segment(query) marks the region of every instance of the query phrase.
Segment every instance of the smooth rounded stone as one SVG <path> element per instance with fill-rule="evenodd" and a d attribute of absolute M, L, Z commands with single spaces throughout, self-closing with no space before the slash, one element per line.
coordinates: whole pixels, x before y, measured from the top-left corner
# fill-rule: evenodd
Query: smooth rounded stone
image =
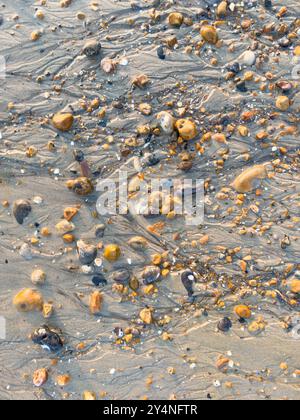
<path fill-rule="evenodd" d="M 244 52 L 241 56 L 239 61 L 246 66 L 250 67 L 254 65 L 256 62 L 256 58 L 257 60 L 256 54 L 252 51 L 249 50 L 249 51 Z"/>
<path fill-rule="evenodd" d="M 25 219 L 28 217 L 32 210 L 32 208 L 30 202 L 27 200 L 25 200 L 21 199 L 14 202 L 13 207 L 13 214 L 17 222 L 21 225 L 23 224 Z"/>
<path fill-rule="evenodd" d="M 175 126 L 181 138 L 186 141 L 192 140 L 197 136 L 198 132 L 195 122 L 189 119 L 179 119 L 175 124 Z"/>
<path fill-rule="evenodd" d="M 219 322 L 217 327 L 219 331 L 224 332 L 224 333 L 229 331 L 232 327 L 232 323 L 230 319 L 226 317 L 219 321 Z"/>
<path fill-rule="evenodd" d="M 237 83 L 236 87 L 238 91 L 245 93 L 248 91 L 246 84 L 246 82 L 244 81 L 239 81 L 241 82 Z"/>
<path fill-rule="evenodd" d="M 41 387 L 47 382 L 48 378 L 48 370 L 44 368 L 43 368 L 35 371 L 33 375 L 33 383 L 35 387 Z"/>
<path fill-rule="evenodd" d="M 168 21 L 169 25 L 177 27 L 179 27 L 183 24 L 184 18 L 184 17 L 181 13 L 177 12 L 172 12 L 168 17 Z"/>
<path fill-rule="evenodd" d="M 249 307 L 245 305 L 239 305 L 235 307 L 234 310 L 237 316 L 241 319 L 250 319 L 252 315 L 252 313 Z"/>
<path fill-rule="evenodd" d="M 289 286 L 291 292 L 296 294 L 300 294 L 300 280 L 295 278 L 290 281 Z"/>
<path fill-rule="evenodd" d="M 110 244 L 106 246 L 104 250 L 104 258 L 108 261 L 112 263 L 117 261 L 121 256 L 121 250 L 118 244 Z"/>
<path fill-rule="evenodd" d="M 187 292 L 189 297 L 193 296 L 194 293 L 193 286 L 195 282 L 196 278 L 195 274 L 190 270 L 188 269 L 189 270 L 185 270 L 181 275 L 181 281 Z"/>
<path fill-rule="evenodd" d="M 61 338 L 58 333 L 51 328 L 45 325 L 35 330 L 31 336 L 31 340 L 36 344 L 40 345 L 43 349 L 47 350 L 47 351 L 55 353 L 60 351 L 63 347 L 63 342 Z"/>
<path fill-rule="evenodd" d="M 98 251 L 96 246 L 87 244 L 82 240 L 81 240 L 77 242 L 77 249 L 79 257 L 81 264 L 85 265 L 89 265 L 93 263 L 97 256 Z"/>
<path fill-rule="evenodd" d="M 65 113 L 61 112 L 56 114 L 53 116 L 52 122 L 55 128 L 63 132 L 65 132 L 69 131 L 72 127 L 74 120 L 74 116 L 70 113 Z"/>
<path fill-rule="evenodd" d="M 84 196 L 88 195 L 93 192 L 94 188 L 92 183 L 90 179 L 85 177 L 81 177 L 74 180 L 71 180 L 67 182 L 67 187 L 71 190 L 76 194 L 80 196 Z"/>
<path fill-rule="evenodd" d="M 108 283 L 106 279 L 103 275 L 99 274 L 98 274 L 94 276 L 93 275 L 92 282 L 96 287 L 102 286 L 106 286 Z"/>
<path fill-rule="evenodd" d="M 145 324 L 149 325 L 153 323 L 154 321 L 153 314 L 153 310 L 149 308 L 146 308 L 142 310 L 139 315 L 140 318 Z"/>
<path fill-rule="evenodd" d="M 162 111 L 157 115 L 157 119 L 159 124 L 163 131 L 167 134 L 171 134 L 174 132 L 175 122 L 175 118 L 167 111 Z"/>
<path fill-rule="evenodd" d="M 46 279 L 46 275 L 44 271 L 39 269 L 37 269 L 33 271 L 31 275 L 31 282 L 35 285 L 42 285 L 44 284 Z"/>
<path fill-rule="evenodd" d="M 221 2 L 218 6 L 216 10 L 216 13 L 218 17 L 226 17 L 227 15 L 227 9 L 228 5 L 227 1 L 221 1 Z"/>
<path fill-rule="evenodd" d="M 283 80 L 276 82 L 276 86 L 284 92 L 289 92 L 293 87 L 292 83 L 288 81 L 284 80 Z"/>
<path fill-rule="evenodd" d="M 131 274 L 128 270 L 124 269 L 125 270 L 120 270 L 113 273 L 112 276 L 112 280 L 117 283 L 119 283 L 125 285 L 129 284 L 131 278 Z"/>
<path fill-rule="evenodd" d="M 29 288 L 22 290 L 15 296 L 13 300 L 13 304 L 19 312 L 21 312 L 42 311 L 43 307 L 43 298 L 41 294 L 37 291 Z"/>
<path fill-rule="evenodd" d="M 105 229 L 106 231 L 106 226 L 103 224 L 99 224 L 101 225 L 97 225 L 94 229 L 94 233 L 96 238 L 102 238 L 104 237 Z"/>
<path fill-rule="evenodd" d="M 4 20 L 4 19 L 3 15 L 0 15 L 0 26 L 3 24 Z"/>
<path fill-rule="evenodd" d="M 72 223 L 67 221 L 67 220 L 63 220 L 60 222 L 55 226 L 56 230 L 57 233 L 62 236 L 75 230 L 75 225 Z"/>
<path fill-rule="evenodd" d="M 200 33 L 201 35 L 204 40 L 209 43 L 214 45 L 218 43 L 219 39 L 218 33 L 216 28 L 210 25 L 205 25 L 201 28 Z"/>
<path fill-rule="evenodd" d="M 82 50 L 82 53 L 87 56 L 87 57 L 92 58 L 100 54 L 101 48 L 101 44 L 98 40 L 94 39 L 95 40 L 90 40 L 86 42 Z"/>
<path fill-rule="evenodd" d="M 238 62 L 234 62 L 234 63 L 228 65 L 226 68 L 229 72 L 236 74 L 240 73 L 242 69 L 241 68 L 240 64 Z"/>
<path fill-rule="evenodd" d="M 143 281 L 145 285 L 148 285 L 153 283 L 159 280 L 161 275 L 161 271 L 159 267 L 153 266 L 146 266 L 142 274 Z"/>
<path fill-rule="evenodd" d="M 159 46 L 161 47 L 158 47 L 157 51 L 157 55 L 159 59 L 163 60 L 167 59 L 166 58 L 165 50 L 163 46 Z"/>
<path fill-rule="evenodd" d="M 278 42 L 279 46 L 283 48 L 289 48 L 287 47 L 291 46 L 292 42 L 288 37 L 284 37 L 278 40 Z"/>
<path fill-rule="evenodd" d="M 32 250 L 28 244 L 24 243 L 21 247 L 19 252 L 20 256 L 24 258 L 24 259 L 28 261 L 32 260 L 33 256 Z"/>
<path fill-rule="evenodd" d="M 290 97 L 284 96 L 279 96 L 276 101 L 276 107 L 280 110 L 284 112 L 286 111 L 290 108 L 291 102 L 289 98 Z"/>
<path fill-rule="evenodd" d="M 137 251 L 142 251 L 146 249 L 148 245 L 148 241 L 145 238 L 137 236 L 132 238 L 128 241 L 128 245 L 133 249 Z"/>
<path fill-rule="evenodd" d="M 250 192 L 255 188 L 254 185 L 254 181 L 257 180 L 262 180 L 266 178 L 267 178 L 268 174 L 266 167 L 263 165 L 256 165 L 254 166 L 249 168 L 244 171 L 236 178 L 232 184 L 233 188 L 238 192 L 241 193 L 245 193 Z"/>

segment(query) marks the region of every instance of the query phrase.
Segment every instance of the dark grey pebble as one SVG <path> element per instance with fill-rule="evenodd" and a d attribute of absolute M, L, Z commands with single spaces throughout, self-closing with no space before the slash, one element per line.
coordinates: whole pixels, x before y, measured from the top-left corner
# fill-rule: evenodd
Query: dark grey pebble
<path fill-rule="evenodd" d="M 145 285 L 148 285 L 158 281 L 161 275 L 161 271 L 159 267 L 153 266 L 149 266 L 145 268 L 142 274 L 143 281 Z"/>
<path fill-rule="evenodd" d="M 131 276 L 130 272 L 128 270 L 124 269 L 125 270 L 120 270 L 113 273 L 112 276 L 112 280 L 117 283 L 124 284 L 122 285 L 126 285 L 129 283 Z"/>
<path fill-rule="evenodd" d="M 24 221 L 29 215 L 32 210 L 32 208 L 30 202 L 26 200 L 17 200 L 13 205 L 13 214 L 19 224 L 23 224 Z"/>
<path fill-rule="evenodd" d="M 185 270 L 181 275 L 181 280 L 183 285 L 188 293 L 188 296 L 191 298 L 194 294 L 193 286 L 195 282 L 196 278 L 194 274 L 191 270 Z"/>
<path fill-rule="evenodd" d="M 63 342 L 58 333 L 49 327 L 45 325 L 43 325 L 43 326 L 34 331 L 31 337 L 32 341 L 36 344 L 40 345 L 42 348 L 54 353 L 60 351 L 63 347 Z"/>
<path fill-rule="evenodd" d="M 101 50 L 101 45 L 99 41 L 97 40 L 90 40 L 85 43 L 85 44 L 82 51 L 87 57 L 91 58 L 96 56 L 99 55 L 99 54 Z"/>
<path fill-rule="evenodd" d="M 248 89 L 247 89 L 245 81 L 240 81 L 242 82 L 237 83 L 236 88 L 237 86 L 237 90 L 244 93 L 248 91 Z"/>
<path fill-rule="evenodd" d="M 106 227 L 104 224 L 101 224 L 96 226 L 94 231 L 96 239 L 97 238 L 103 238 Z"/>
<path fill-rule="evenodd" d="M 225 317 L 220 322 L 219 320 L 218 326 L 218 330 L 222 332 L 228 332 L 232 327 L 232 323 L 230 319 Z"/>
<path fill-rule="evenodd" d="M 98 251 L 96 247 L 93 245 L 86 244 L 84 241 L 81 240 L 77 242 L 77 248 L 80 262 L 84 265 L 89 265 L 93 263 L 97 256 Z"/>
<path fill-rule="evenodd" d="M 106 286 L 108 283 L 104 276 L 102 275 L 97 275 L 92 278 L 92 283 L 97 287 L 102 286 Z"/>
<path fill-rule="evenodd" d="M 166 59 L 166 56 L 165 51 L 163 46 L 160 46 L 157 50 L 157 55 L 159 59 L 164 60 Z"/>

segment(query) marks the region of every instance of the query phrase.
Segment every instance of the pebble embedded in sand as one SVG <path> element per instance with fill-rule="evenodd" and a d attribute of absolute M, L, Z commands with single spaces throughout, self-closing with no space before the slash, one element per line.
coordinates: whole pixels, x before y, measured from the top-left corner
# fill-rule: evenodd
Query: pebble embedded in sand
<path fill-rule="evenodd" d="M 218 33 L 216 28 L 210 25 L 206 25 L 201 28 L 200 33 L 203 39 L 207 42 L 211 44 L 217 44 L 219 39 Z"/>
<path fill-rule="evenodd" d="M 157 119 L 159 124 L 163 131 L 167 134 L 172 134 L 174 131 L 175 123 L 175 119 L 171 114 L 170 112 L 166 111 L 162 111 L 157 115 Z"/>
<path fill-rule="evenodd" d="M 300 45 L 298 46 L 296 46 L 294 50 L 294 55 L 298 57 L 300 57 Z"/>
<path fill-rule="evenodd" d="M 245 305 L 237 305 L 234 310 L 237 316 L 242 319 L 250 319 L 252 315 L 252 313 L 249 307 Z"/>
<path fill-rule="evenodd" d="M 35 17 L 40 20 L 43 20 L 45 17 L 45 15 L 43 11 L 39 10 L 37 10 L 35 14 Z"/>
<path fill-rule="evenodd" d="M 127 285 L 129 282 L 131 278 L 131 275 L 129 271 L 125 269 L 114 272 L 112 275 L 112 280 L 117 283 L 124 284 L 122 285 Z"/>
<path fill-rule="evenodd" d="M 161 275 L 161 271 L 159 267 L 155 266 L 148 266 L 144 268 L 142 275 L 143 280 L 145 285 L 148 285 L 155 282 L 159 280 Z"/>
<path fill-rule="evenodd" d="M 87 56 L 87 57 L 92 58 L 100 54 L 101 48 L 101 43 L 97 40 L 93 39 L 95 40 L 88 40 L 85 44 L 82 50 L 82 53 Z"/>
<path fill-rule="evenodd" d="M 290 99 L 286 96 L 279 96 L 276 101 L 276 106 L 279 110 L 283 111 L 287 111 L 289 109 L 291 104 Z"/>
<path fill-rule="evenodd" d="M 198 133 L 196 125 L 194 121 L 187 119 L 179 119 L 175 124 L 175 126 L 181 138 L 186 141 L 192 140 L 196 137 Z"/>
<path fill-rule="evenodd" d="M 138 87 L 140 88 L 144 88 L 150 81 L 149 77 L 148 76 L 144 74 L 140 74 L 140 75 L 134 77 L 133 81 L 132 82 L 133 85 Z"/>
<path fill-rule="evenodd" d="M 154 320 L 153 317 L 153 310 L 149 308 L 146 308 L 142 310 L 139 315 L 140 319 L 146 324 L 148 325 L 152 324 Z"/>
<path fill-rule="evenodd" d="M 44 271 L 39 269 L 37 269 L 33 271 L 31 275 L 31 282 L 35 285 L 42 285 L 44 284 L 46 279 L 46 275 Z"/>
<path fill-rule="evenodd" d="M 268 174 L 267 171 L 266 167 L 263 165 L 255 165 L 255 166 L 247 169 L 238 176 L 234 181 L 232 185 L 237 192 L 241 193 L 245 193 L 250 192 L 254 189 L 253 182 L 256 180 L 262 180 L 266 178 Z"/>
<path fill-rule="evenodd" d="M 88 265 L 92 264 L 97 257 L 97 253 L 98 251 L 96 246 L 85 243 L 83 240 L 81 240 L 77 242 L 77 248 L 80 262 L 84 265 Z"/>
<path fill-rule="evenodd" d="M 29 288 L 28 288 L 21 291 L 15 296 L 13 300 L 13 304 L 19 312 L 21 312 L 42 311 L 43 305 L 43 298 L 41 294 L 39 292 Z"/>
<path fill-rule="evenodd" d="M 116 66 L 116 65 L 115 61 L 107 57 L 101 61 L 101 67 L 104 72 L 108 74 L 113 72 L 115 70 Z"/>
<path fill-rule="evenodd" d="M 249 50 L 242 54 L 242 55 L 240 58 L 241 63 L 245 65 L 246 66 L 250 67 L 254 65 L 256 61 L 257 58 L 255 53 L 254 52 Z"/>
<path fill-rule="evenodd" d="M 224 332 L 224 333 L 230 331 L 230 330 L 232 327 L 232 323 L 230 319 L 226 317 L 219 321 L 218 326 L 217 326 L 219 331 Z"/>
<path fill-rule="evenodd" d="M 64 213 L 64 217 L 69 223 L 78 213 L 78 209 L 73 207 L 67 207 L 66 209 L 65 207 Z"/>
<path fill-rule="evenodd" d="M 51 352 L 55 353 L 59 351 L 63 348 L 63 342 L 61 338 L 58 333 L 51 328 L 46 325 L 43 325 L 43 326 L 37 329 L 33 332 L 31 336 L 31 340 L 36 344 L 41 346 L 44 349 Z"/>
<path fill-rule="evenodd" d="M 13 207 L 13 214 L 18 223 L 22 225 L 23 224 L 25 219 L 28 217 L 32 210 L 32 208 L 30 202 L 27 200 L 18 200 L 14 202 Z"/>
<path fill-rule="evenodd" d="M 139 236 L 131 238 L 128 242 L 128 245 L 132 248 L 137 251 L 146 250 L 144 249 L 148 246 L 148 242 L 145 238 L 141 237 L 137 237 Z"/>
<path fill-rule="evenodd" d="M 139 110 L 143 115 L 150 116 L 152 112 L 152 106 L 149 104 L 147 103 L 143 103 L 139 105 Z"/>
<path fill-rule="evenodd" d="M 71 379 L 70 375 L 66 374 L 67 375 L 59 375 L 56 379 L 56 383 L 57 381 L 58 386 L 63 387 L 67 386 L 70 383 Z"/>
<path fill-rule="evenodd" d="M 116 262 L 121 256 L 121 250 L 119 246 L 115 244 L 110 244 L 105 247 L 104 253 L 104 257 L 107 261 L 112 262 Z"/>
<path fill-rule="evenodd" d="M 184 18 L 184 17 L 181 13 L 177 12 L 172 12 L 168 17 L 168 23 L 172 26 L 179 27 L 183 24 Z"/>
<path fill-rule="evenodd" d="M 85 177 L 81 177 L 74 180 L 71 180 L 67 182 L 67 187 L 71 190 L 76 194 L 80 196 L 84 196 L 88 195 L 93 192 L 94 188 L 92 183 L 90 179 Z"/>
<path fill-rule="evenodd" d="M 33 375 L 33 382 L 34 386 L 39 387 L 41 387 L 47 382 L 48 378 L 48 370 L 44 368 L 43 368 L 35 371 Z"/>
<path fill-rule="evenodd" d="M 293 293 L 298 294 L 300 294 L 300 280 L 295 279 L 291 281 L 290 285 L 290 289 Z"/>
<path fill-rule="evenodd" d="M 96 315 L 100 313 L 102 308 L 103 298 L 103 294 L 97 290 L 90 295 L 89 303 L 89 307 L 91 314 Z"/>
<path fill-rule="evenodd" d="M 90 391 L 84 391 L 83 394 L 83 400 L 88 401 L 96 401 L 97 399 L 97 397 L 95 393 Z"/>
<path fill-rule="evenodd" d="M 41 38 L 41 34 L 42 35 L 40 31 L 33 31 L 31 34 L 31 39 L 33 42 L 37 41 Z"/>
<path fill-rule="evenodd" d="M 227 15 L 228 6 L 227 1 L 221 1 L 221 2 L 218 6 L 216 10 L 216 13 L 218 17 L 226 17 Z"/>
<path fill-rule="evenodd" d="M 63 132 L 65 132 L 69 131 L 72 127 L 74 120 L 74 116 L 70 113 L 63 113 L 62 112 L 55 114 L 53 117 L 52 122 L 55 128 Z"/>
<path fill-rule="evenodd" d="M 63 220 L 57 224 L 55 228 L 56 228 L 57 233 L 62 236 L 65 234 L 69 233 L 75 230 L 75 225 L 72 223 L 67 221 L 67 220 Z"/>

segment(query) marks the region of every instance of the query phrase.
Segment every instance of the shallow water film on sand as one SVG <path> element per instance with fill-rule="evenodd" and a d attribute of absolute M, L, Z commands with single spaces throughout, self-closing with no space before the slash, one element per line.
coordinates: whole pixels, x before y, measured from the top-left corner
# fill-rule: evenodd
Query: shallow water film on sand
<path fill-rule="evenodd" d="M 298 400 L 300 395 L 300 255 L 299 232 L 300 223 L 299 126 L 300 94 L 300 0 L 180 0 L 1 0 L 0 5 L 0 377 L 0 400 L 157 400 Z"/>

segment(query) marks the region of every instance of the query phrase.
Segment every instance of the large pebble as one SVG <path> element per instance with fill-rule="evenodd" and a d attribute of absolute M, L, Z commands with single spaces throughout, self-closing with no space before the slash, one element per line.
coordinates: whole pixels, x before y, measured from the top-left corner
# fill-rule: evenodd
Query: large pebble
<path fill-rule="evenodd" d="M 63 220 L 56 225 L 56 230 L 58 234 L 62 236 L 63 235 L 71 232 L 75 230 L 75 225 L 72 223 L 67 221 L 67 220 Z"/>
<path fill-rule="evenodd" d="M 254 188 L 253 182 L 256 180 L 261 180 L 266 178 L 268 174 L 267 171 L 266 167 L 263 165 L 255 165 L 255 166 L 247 169 L 235 179 L 232 185 L 235 189 L 236 191 L 240 193 L 244 193 L 251 192 Z"/>
<path fill-rule="evenodd" d="M 159 267 L 153 266 L 146 266 L 142 274 L 142 277 L 145 285 L 147 285 L 155 282 L 158 281 L 161 275 L 161 271 Z"/>
<path fill-rule="evenodd" d="M 33 271 L 31 275 L 31 282 L 35 285 L 42 285 L 44 284 L 46 279 L 46 275 L 45 272 L 39 269 L 37 269 Z"/>
<path fill-rule="evenodd" d="M 80 196 L 84 196 L 88 195 L 93 192 L 94 188 L 92 183 L 90 179 L 85 177 L 81 177 L 74 180 L 71 180 L 67 182 L 67 187 L 71 190 L 76 194 Z"/>
<path fill-rule="evenodd" d="M 97 40 L 93 39 L 95 40 L 90 40 L 86 42 L 82 50 L 83 54 L 90 58 L 97 56 L 100 53 L 101 49 L 101 43 Z"/>
<path fill-rule="evenodd" d="M 240 62 L 246 66 L 250 67 L 254 65 L 256 62 L 256 58 L 257 60 L 256 54 L 252 51 L 249 50 L 242 54 L 242 55 L 240 58 Z"/>
<path fill-rule="evenodd" d="M 14 305 L 19 312 L 21 312 L 42 311 L 43 307 L 43 298 L 41 294 L 33 289 L 28 288 L 21 291 L 14 297 L 13 302 Z"/>
<path fill-rule="evenodd" d="M 114 272 L 112 275 L 112 279 L 114 282 L 126 285 L 128 284 L 131 278 L 131 275 L 129 271 L 125 269 Z"/>
<path fill-rule="evenodd" d="M 81 240 L 77 242 L 77 248 L 80 262 L 84 265 L 89 265 L 93 263 L 97 256 L 97 249 L 98 248 L 93 245 L 86 244 L 83 240 Z"/>
<path fill-rule="evenodd" d="M 61 338 L 58 333 L 49 327 L 45 325 L 35 330 L 31 336 L 32 341 L 36 344 L 40 345 L 42 348 L 46 350 L 54 353 L 60 351 L 63 347 L 63 342 Z"/>
<path fill-rule="evenodd" d="M 65 132 L 69 131 L 72 127 L 74 120 L 74 118 L 72 114 L 70 113 L 64 113 L 60 112 L 60 113 L 55 114 L 52 120 L 52 122 L 55 128 L 63 132 Z"/>
<path fill-rule="evenodd" d="M 19 224 L 23 224 L 24 221 L 29 215 L 32 210 L 32 208 L 30 202 L 27 200 L 18 200 L 14 202 L 13 207 L 13 214 L 15 218 Z"/>

